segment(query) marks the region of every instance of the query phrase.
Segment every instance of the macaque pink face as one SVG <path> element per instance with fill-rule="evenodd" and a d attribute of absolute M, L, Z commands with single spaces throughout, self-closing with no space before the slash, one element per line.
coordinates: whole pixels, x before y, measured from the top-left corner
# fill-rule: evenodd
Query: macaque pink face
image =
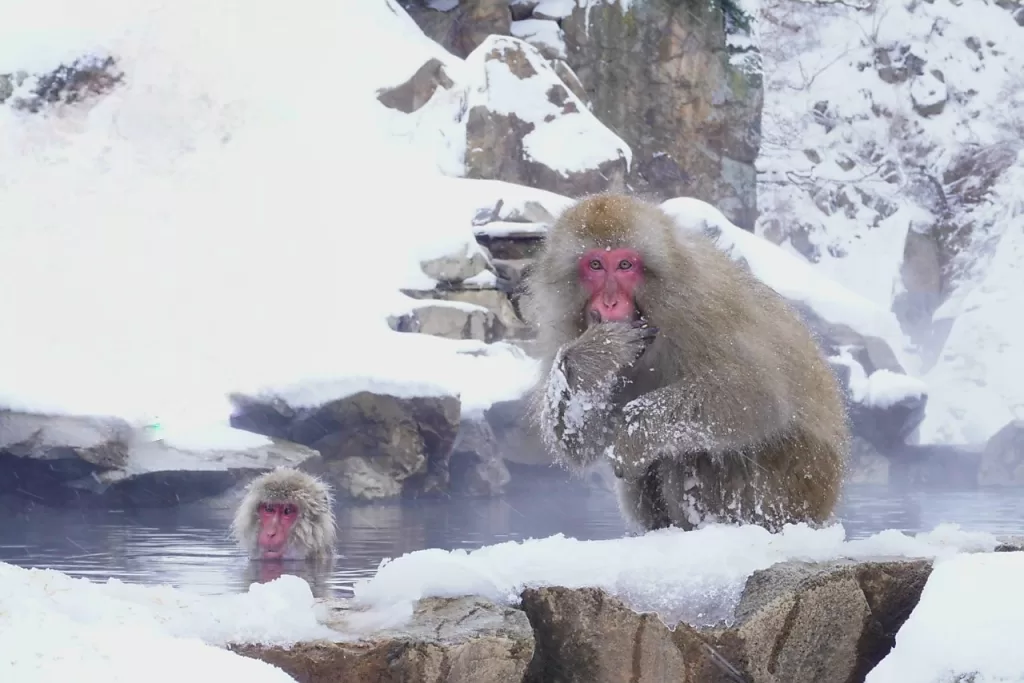
<path fill-rule="evenodd" d="M 298 519 L 299 509 L 296 504 L 289 502 L 263 502 L 258 509 L 258 514 L 260 527 L 258 541 L 260 556 L 265 559 L 281 559 L 285 557 L 292 527 Z"/>
<path fill-rule="evenodd" d="M 579 262 L 580 281 L 589 295 L 587 310 L 588 320 L 604 322 L 631 322 L 637 319 L 638 315 L 635 299 L 636 288 L 643 282 L 642 260 L 637 250 L 626 248 L 616 249 L 592 249 L 583 254 Z"/>

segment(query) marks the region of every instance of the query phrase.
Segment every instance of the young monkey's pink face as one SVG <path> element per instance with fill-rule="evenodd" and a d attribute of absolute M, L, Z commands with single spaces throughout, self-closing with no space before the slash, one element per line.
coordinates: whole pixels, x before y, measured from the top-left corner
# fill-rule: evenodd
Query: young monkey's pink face
<path fill-rule="evenodd" d="M 299 513 L 299 508 L 297 504 L 290 502 L 263 502 L 258 509 L 259 527 L 258 544 L 260 557 L 264 559 L 285 559 L 287 554 L 291 530 L 298 519 Z"/>
<path fill-rule="evenodd" d="M 579 269 L 580 281 L 590 297 L 587 306 L 587 320 L 595 322 L 632 322 L 638 319 L 639 315 L 635 299 L 636 289 L 643 281 L 643 266 L 641 256 L 636 250 L 627 248 L 609 250 L 595 249 L 584 252 L 579 261 Z"/>

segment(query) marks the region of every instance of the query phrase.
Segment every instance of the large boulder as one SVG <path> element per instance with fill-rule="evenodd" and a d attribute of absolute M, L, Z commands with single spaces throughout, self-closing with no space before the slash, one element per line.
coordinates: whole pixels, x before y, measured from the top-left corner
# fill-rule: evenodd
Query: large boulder
<path fill-rule="evenodd" d="M 760 148 L 763 84 L 756 60 L 738 59 L 728 45 L 723 9 L 736 3 L 649 0 L 645 2 L 545 3 L 566 10 L 561 26 L 567 47 L 567 60 L 584 87 L 596 117 L 621 136 L 636 152 L 628 182 L 635 191 L 665 199 L 676 196 L 694 196 L 716 205 L 738 226 L 751 231 L 757 215 L 755 162 Z"/>
<path fill-rule="evenodd" d="M 500 331 L 501 338 L 516 338 L 529 335 L 530 330 L 517 313 L 503 286 L 496 279 L 481 284 L 463 283 L 457 287 L 440 287 L 429 290 L 402 290 L 404 294 L 415 299 L 431 299 L 459 306 L 466 312 L 482 308 L 491 313 L 478 318 L 476 329 L 480 330 L 486 337 L 490 336 L 495 340 Z M 400 329 L 403 324 L 400 319 L 393 324 L 394 329 Z M 474 328 L 474 321 L 466 320 L 470 333 Z"/>
<path fill-rule="evenodd" d="M 459 340 L 473 339 L 489 343 L 506 338 L 506 328 L 495 312 L 481 305 L 454 301 L 439 300 L 424 305 L 413 307 L 408 313 L 389 317 L 388 322 L 394 331 L 425 334 Z"/>
<path fill-rule="evenodd" d="M 883 339 L 862 333 L 845 324 L 829 322 L 804 303 L 790 302 L 815 334 L 834 369 L 846 396 L 852 432 L 856 436 L 866 441 L 884 454 L 903 444 L 924 419 L 928 396 L 927 389 L 923 382 L 907 375 L 889 344 Z"/>
<path fill-rule="evenodd" d="M 223 428 L 187 433 L 169 433 L 166 438 L 155 439 L 119 418 L 47 415 L 2 411 L 0 421 L 0 493 L 13 493 L 44 504 L 107 507 L 154 507 L 175 506 L 215 496 L 252 477 L 279 466 L 298 467 L 314 466 L 320 460 L 317 451 L 285 442 L 278 442 L 244 432 Z"/>
<path fill-rule="evenodd" d="M 521 39 L 491 35 L 466 60 L 474 82 L 469 87 L 466 118 L 466 177 L 504 180 L 572 196 L 625 189 L 625 177 L 632 155 L 629 146 L 597 119 L 580 99 L 568 89 L 538 50 Z"/>
<path fill-rule="evenodd" d="M 534 651 L 533 635 L 526 615 L 520 610 L 499 606 L 476 597 L 430 598 L 419 601 L 409 622 L 401 628 L 387 629 L 363 636 L 355 642 L 329 642 L 301 643 L 291 647 L 239 644 L 231 647 L 235 652 L 278 666 L 301 683 L 521 683 Z M 357 629 L 359 612 L 344 605 L 334 605 L 328 622 L 344 638 Z"/>
<path fill-rule="evenodd" d="M 312 407 L 293 407 L 280 398 L 232 396 L 236 411 L 230 423 L 238 428 L 290 441 L 316 449 L 324 457 L 324 474 L 341 496 L 363 501 L 446 492 L 449 484 L 449 458 L 460 423 L 460 400 L 453 396 L 429 396 L 406 398 L 362 391 L 353 395 Z"/>
<path fill-rule="evenodd" d="M 493 496 L 501 494 L 511 478 L 509 471 L 504 462 L 494 433 L 489 424 L 482 420 L 462 420 L 450 460 L 451 489 L 455 493 L 470 496 Z"/>
<path fill-rule="evenodd" d="M 484 419 L 494 435 L 495 444 L 502 459 L 508 462 L 526 465 L 551 465 L 553 461 L 549 452 L 544 445 L 537 430 L 528 416 L 528 397 L 518 399 L 494 402 L 484 413 Z"/>
<path fill-rule="evenodd" d="M 619 600 L 596 589 L 532 588 L 523 592 L 522 605 L 534 627 L 536 652 L 526 680 L 532 683 L 617 683 L 627 680 L 639 683 L 670 681 L 700 683 L 747 681 L 754 683 L 846 683 L 859 680 L 892 649 L 896 633 L 917 603 L 932 567 L 928 560 L 859 563 L 783 563 L 755 573 L 749 578 L 731 624 L 701 630 L 682 623 L 671 629 L 653 614 L 636 614 Z"/>
<path fill-rule="evenodd" d="M 4 474 L 0 479 L 0 493 L 19 492 L 46 500 L 63 501 L 74 497 L 65 488 L 70 483 L 100 473 L 122 468 L 127 461 L 134 430 L 129 423 L 119 418 L 38 414 L 4 410 L 0 414 L 0 469 Z"/>
<path fill-rule="evenodd" d="M 996 433 L 987 443 L 981 455 L 978 484 L 982 486 L 1024 486 L 1024 420 L 1015 420 Z"/>

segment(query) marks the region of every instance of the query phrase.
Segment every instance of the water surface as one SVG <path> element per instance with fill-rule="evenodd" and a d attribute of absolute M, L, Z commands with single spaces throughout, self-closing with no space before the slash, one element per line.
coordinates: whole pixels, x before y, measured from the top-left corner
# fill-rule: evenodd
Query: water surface
<path fill-rule="evenodd" d="M 207 594 L 243 591 L 254 578 L 253 567 L 227 537 L 232 510 L 196 506 L 172 510 L 112 511 L 60 510 L 36 507 L 24 512 L 6 513 L 8 523 L 0 526 L 0 560 L 26 567 L 50 568 L 99 581 L 111 577 L 144 584 L 166 583 Z M 616 538 L 626 533 L 612 493 L 604 491 L 549 483 L 532 492 L 514 492 L 501 499 L 453 499 L 364 506 L 338 505 L 339 556 L 330 575 L 320 578 L 321 592 L 347 594 L 355 580 L 373 575 L 381 560 L 424 548 L 472 548 L 505 541 L 547 537 L 557 533 L 588 540 Z M 891 528 L 909 532 L 929 530 L 944 522 L 960 523 L 965 529 L 1002 534 L 1024 534 L 1024 490 L 898 493 L 884 488 L 858 487 L 848 489 L 838 514 L 852 539 Z"/>

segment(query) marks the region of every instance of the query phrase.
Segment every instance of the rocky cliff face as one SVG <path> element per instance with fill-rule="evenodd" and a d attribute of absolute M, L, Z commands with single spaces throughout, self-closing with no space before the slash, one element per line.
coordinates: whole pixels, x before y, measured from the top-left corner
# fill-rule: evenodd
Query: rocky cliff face
<path fill-rule="evenodd" d="M 494 35 L 513 35 L 536 49 L 558 80 L 547 89 L 551 100 L 584 107 L 631 148 L 632 160 L 624 172 L 594 164 L 597 178 L 560 182 L 533 176 L 532 185 L 574 196 L 606 189 L 624 189 L 659 200 L 682 195 L 696 197 L 718 206 L 735 224 L 751 230 L 758 214 L 754 162 L 759 150 L 762 91 L 759 58 L 746 36 L 746 17 L 731 4 L 704 0 L 624 2 L 470 0 L 462 2 L 427 2 L 412 0 L 404 6 L 425 32 L 457 56 L 469 57 Z M 506 141 L 492 164 L 482 164 L 473 157 L 495 147 L 468 142 L 467 165 L 470 176 L 522 182 L 512 169 L 520 158 L 530 159 L 530 152 L 515 147 L 513 139 L 522 136 L 518 126 L 505 122 L 499 127 Z M 526 65 L 526 56 L 490 54 L 486 59 L 499 59 L 510 65 Z M 479 134 L 470 112 L 470 138 L 488 138 Z M 521 77 L 523 68 L 512 69 Z"/>

